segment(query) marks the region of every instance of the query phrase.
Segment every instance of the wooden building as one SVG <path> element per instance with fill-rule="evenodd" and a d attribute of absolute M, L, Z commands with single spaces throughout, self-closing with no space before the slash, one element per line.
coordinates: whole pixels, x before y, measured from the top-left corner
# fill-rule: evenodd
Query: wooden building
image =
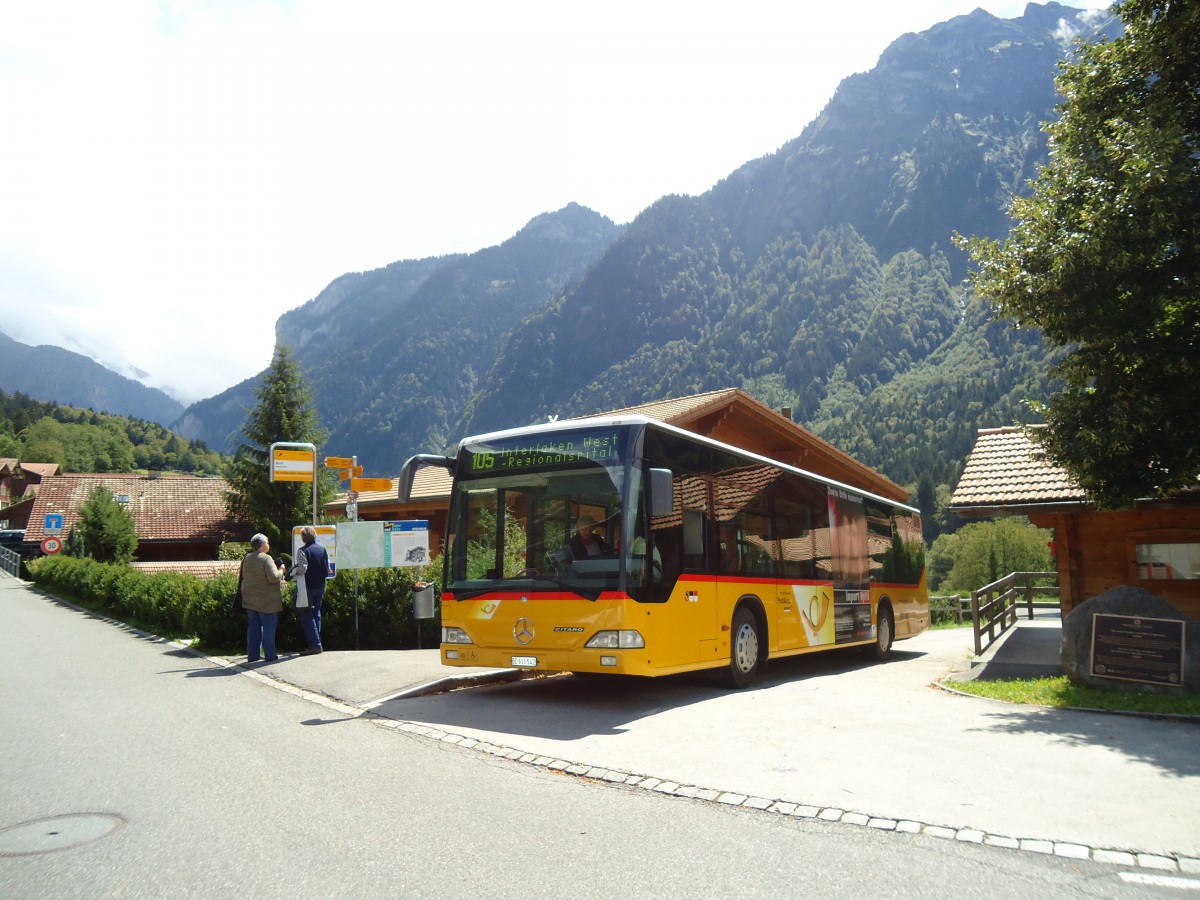
<path fill-rule="evenodd" d="M 643 415 L 818 474 L 903 503 L 909 502 L 908 491 L 793 422 L 789 415 L 779 413 L 739 389 L 728 389 L 627 408 L 597 415 Z M 444 469 L 426 466 L 417 472 L 409 504 L 398 503 L 398 477 L 393 477 L 391 491 L 361 493 L 358 498 L 359 520 L 429 519 L 431 551 L 436 556 L 441 550 L 452 479 Z M 344 495 L 324 508 L 329 516 L 343 516 L 347 505 Z"/>
<path fill-rule="evenodd" d="M 30 463 L 11 458 L 0 458 L 0 528 L 25 529 L 29 522 L 34 500 L 42 481 L 46 478 L 58 474 L 59 466 L 54 463 Z"/>
<path fill-rule="evenodd" d="M 1041 427 L 982 429 L 950 502 L 950 509 L 964 518 L 1022 515 L 1039 527 L 1052 529 L 1063 616 L 1088 599 L 1119 585 L 1136 585 L 1162 598 L 1185 614 L 1200 619 L 1200 489 L 1170 502 L 1140 501 L 1131 509 L 1112 511 L 1098 509 L 1062 468 L 1049 461 L 1031 436 Z"/>

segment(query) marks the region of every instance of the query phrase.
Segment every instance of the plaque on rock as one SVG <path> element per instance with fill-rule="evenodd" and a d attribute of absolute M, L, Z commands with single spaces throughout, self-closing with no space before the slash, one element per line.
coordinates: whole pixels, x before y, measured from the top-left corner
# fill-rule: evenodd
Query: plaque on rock
<path fill-rule="evenodd" d="M 1184 665 L 1184 624 L 1181 620 L 1095 613 L 1093 617 L 1093 631 L 1091 673 L 1097 677 L 1178 687 L 1182 685 Z"/>

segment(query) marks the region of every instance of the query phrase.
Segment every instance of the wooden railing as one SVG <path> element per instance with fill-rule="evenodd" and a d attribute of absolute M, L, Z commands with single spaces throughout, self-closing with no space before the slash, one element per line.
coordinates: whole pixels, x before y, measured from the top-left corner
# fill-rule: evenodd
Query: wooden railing
<path fill-rule="evenodd" d="M 1033 619 L 1035 609 L 1062 609 L 1058 597 L 1057 572 L 1016 572 L 971 593 L 971 612 L 974 631 L 975 653 L 979 655 L 1017 622 L 1018 608 L 1023 606 L 1027 610 L 1028 618 Z M 1051 602 L 1035 602 L 1034 596 L 1052 596 L 1056 599 Z M 1035 582 L 1053 582 L 1050 584 L 1035 584 Z"/>
<path fill-rule="evenodd" d="M 934 622 L 941 621 L 943 617 L 950 619 L 961 625 L 971 614 L 970 598 L 957 595 L 931 596 L 929 600 L 930 612 Z"/>

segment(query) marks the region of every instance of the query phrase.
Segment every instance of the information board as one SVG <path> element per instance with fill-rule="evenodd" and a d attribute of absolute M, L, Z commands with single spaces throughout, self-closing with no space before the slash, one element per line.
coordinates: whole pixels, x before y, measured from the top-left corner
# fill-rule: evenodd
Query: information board
<path fill-rule="evenodd" d="M 316 533 L 316 543 L 326 549 L 329 563 L 329 570 L 327 574 L 327 580 L 335 578 L 337 563 L 337 531 L 340 526 L 330 525 L 316 525 L 312 526 Z M 301 533 L 304 526 L 294 526 L 292 534 L 292 556 L 295 561 L 303 544 Z"/>
<path fill-rule="evenodd" d="M 429 562 L 429 525 L 427 520 L 385 522 L 377 521 L 340 523 L 337 527 L 338 566 L 344 569 L 381 568 L 424 565 Z"/>
<path fill-rule="evenodd" d="M 1174 686 L 1181 685 L 1183 673 L 1185 628 L 1182 620 L 1095 613 L 1093 619 L 1092 676 Z"/>
<path fill-rule="evenodd" d="M 275 442 L 270 449 L 270 482 L 315 482 L 315 450 L 312 446 L 281 442 Z"/>

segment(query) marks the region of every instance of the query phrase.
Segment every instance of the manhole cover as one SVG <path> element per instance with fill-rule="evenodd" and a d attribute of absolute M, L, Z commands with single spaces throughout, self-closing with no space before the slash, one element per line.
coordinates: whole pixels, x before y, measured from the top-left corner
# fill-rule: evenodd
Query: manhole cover
<path fill-rule="evenodd" d="M 27 856 L 66 850 L 96 841 L 115 833 L 125 825 L 125 821 L 121 816 L 113 814 L 82 813 L 54 816 L 19 824 L 0 830 L 0 857 Z"/>

